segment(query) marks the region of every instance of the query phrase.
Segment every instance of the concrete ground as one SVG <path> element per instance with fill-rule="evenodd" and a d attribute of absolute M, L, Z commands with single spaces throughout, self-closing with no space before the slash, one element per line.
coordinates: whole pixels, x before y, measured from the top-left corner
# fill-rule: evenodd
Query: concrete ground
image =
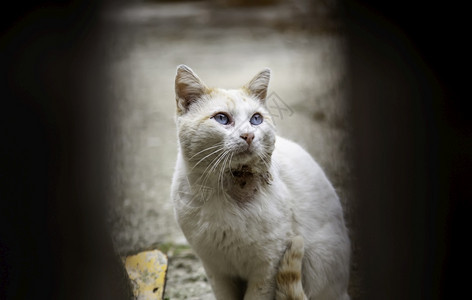
<path fill-rule="evenodd" d="M 114 198 L 109 216 L 116 248 L 122 255 L 157 247 L 169 254 L 169 264 L 166 297 L 170 299 L 213 299 L 201 265 L 189 247 L 174 219 L 170 188 L 177 148 L 176 143 L 174 81 L 176 66 L 183 63 L 191 67 L 207 85 L 225 88 L 236 88 L 242 86 L 264 67 L 272 68 L 272 77 L 269 89 L 269 106 L 276 119 L 279 134 L 302 145 L 324 169 L 341 197 L 349 227 L 353 222 L 350 217 L 353 206 L 349 189 L 351 178 L 348 156 L 350 151 L 349 126 L 346 120 L 348 109 L 345 99 L 347 82 L 343 52 L 346 43 L 329 18 L 321 13 L 319 22 L 307 23 L 303 10 L 304 1 L 293 1 L 283 4 L 252 8 L 219 8 L 206 2 L 176 3 L 148 3 L 136 2 L 128 6 L 111 10 L 104 16 L 106 21 L 118 29 L 107 38 L 108 52 L 103 55 L 109 62 L 108 89 L 113 97 L 115 124 L 109 131 L 115 136 L 114 153 Z"/>

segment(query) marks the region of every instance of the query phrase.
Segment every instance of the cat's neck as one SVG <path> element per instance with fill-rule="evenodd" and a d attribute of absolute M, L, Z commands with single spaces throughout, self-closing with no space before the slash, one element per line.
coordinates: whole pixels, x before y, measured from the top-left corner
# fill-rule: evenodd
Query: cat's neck
<path fill-rule="evenodd" d="M 270 173 L 270 163 L 256 161 L 242 164 L 238 164 L 234 163 L 232 164 L 228 163 L 228 164 L 216 167 L 201 165 L 195 166 L 188 162 L 186 163 L 187 175 L 191 177 L 194 180 L 202 179 L 207 178 L 206 182 L 211 182 L 211 179 L 217 178 L 219 181 L 223 178 L 237 178 L 242 179 L 247 178 L 251 178 L 255 176 L 268 176 L 265 174 Z"/>
<path fill-rule="evenodd" d="M 270 171 L 265 168 L 263 169 L 253 169 L 247 165 L 242 165 L 241 167 L 230 171 L 231 179 L 231 183 L 244 189 L 248 182 L 255 181 L 261 181 L 258 183 L 269 184 L 272 179 Z"/>
<path fill-rule="evenodd" d="M 269 185 L 271 184 L 272 178 L 271 174 L 268 170 L 264 171 L 253 172 L 248 166 L 243 166 L 242 168 L 235 170 L 231 170 L 231 177 L 227 178 L 225 187 L 229 195 L 240 204 L 251 202 L 258 193 Z"/>
<path fill-rule="evenodd" d="M 272 177 L 269 164 L 256 162 L 252 164 L 244 164 L 236 165 L 223 169 L 219 168 L 212 170 L 203 166 L 195 169 L 189 168 L 187 174 L 189 182 L 194 188 L 219 195 L 223 194 L 230 197 L 239 204 L 243 204 L 249 202 L 263 189 L 270 185 L 272 181 Z"/>

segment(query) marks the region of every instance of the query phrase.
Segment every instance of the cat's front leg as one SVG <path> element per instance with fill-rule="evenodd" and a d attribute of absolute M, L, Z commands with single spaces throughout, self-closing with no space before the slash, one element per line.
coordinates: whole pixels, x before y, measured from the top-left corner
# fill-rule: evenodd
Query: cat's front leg
<path fill-rule="evenodd" d="M 226 275 L 216 273 L 207 271 L 206 272 L 210 282 L 212 289 L 217 300 L 240 300 L 244 292 L 242 286 L 238 282 L 238 281 L 233 278 Z"/>
<path fill-rule="evenodd" d="M 249 280 L 247 284 L 247 288 L 244 296 L 244 300 L 273 300 L 275 296 L 275 270 L 271 272 L 267 272 L 263 275 L 254 276 L 253 279 Z"/>

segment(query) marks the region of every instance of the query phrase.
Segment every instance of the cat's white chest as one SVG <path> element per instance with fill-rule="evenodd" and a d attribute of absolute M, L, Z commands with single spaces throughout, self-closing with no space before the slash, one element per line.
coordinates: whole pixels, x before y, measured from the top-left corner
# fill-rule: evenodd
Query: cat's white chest
<path fill-rule="evenodd" d="M 292 233 L 290 224 L 280 220 L 286 220 L 288 212 L 271 204 L 267 203 L 267 194 L 256 190 L 250 203 L 242 203 L 235 199 L 225 198 L 220 194 L 209 195 L 201 205 L 193 207 L 181 205 L 176 207 L 177 218 L 182 229 L 189 242 L 201 258 L 208 264 L 218 265 L 227 272 L 242 278 L 248 277 L 257 269 L 267 262 L 276 262 L 285 246 L 285 242 Z"/>

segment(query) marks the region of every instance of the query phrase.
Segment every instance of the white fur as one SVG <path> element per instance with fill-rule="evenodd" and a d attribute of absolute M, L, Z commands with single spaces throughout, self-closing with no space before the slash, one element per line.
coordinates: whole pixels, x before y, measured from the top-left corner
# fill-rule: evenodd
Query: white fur
<path fill-rule="evenodd" d="M 295 143 L 275 135 L 275 130 L 268 113 L 257 97 L 253 97 L 240 90 L 218 90 L 193 103 L 187 112 L 177 117 L 179 148 L 172 186 L 172 195 L 177 220 L 185 236 L 202 261 L 217 299 L 227 300 L 236 299 L 274 299 L 275 287 L 275 276 L 279 262 L 289 240 L 296 235 L 301 235 L 305 242 L 305 255 L 303 259 L 303 287 L 308 299 L 348 299 L 347 290 L 349 271 L 350 243 L 344 223 L 342 208 L 334 189 L 321 169 L 308 153 Z M 262 174 L 268 171 L 271 177 L 268 184 L 261 181 L 257 186 L 257 191 L 246 201 L 237 201 L 231 197 L 232 170 L 236 170 L 243 165 L 250 165 L 253 171 Z M 234 118 L 233 126 L 221 125 L 209 117 L 220 111 L 229 112 Z M 255 135 L 250 154 L 244 155 L 247 143 L 238 136 L 252 131 Z M 264 122 L 258 126 L 253 126 L 247 121 L 255 111 L 264 115 Z M 229 149 L 227 156 L 221 157 L 219 166 L 212 169 L 212 163 L 218 160 L 218 149 Z M 235 278 L 248 283 L 245 295 L 240 286 L 235 284 Z"/>

